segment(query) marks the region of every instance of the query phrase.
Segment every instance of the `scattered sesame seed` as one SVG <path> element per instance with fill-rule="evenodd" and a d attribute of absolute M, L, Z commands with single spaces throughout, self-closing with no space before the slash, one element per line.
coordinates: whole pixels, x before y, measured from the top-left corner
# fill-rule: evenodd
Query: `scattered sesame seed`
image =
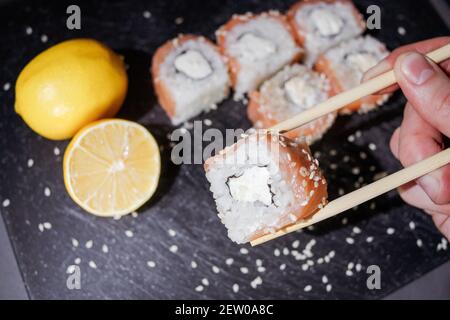
<path fill-rule="evenodd" d="M 197 285 L 199 286 L 195 287 L 195 291 L 198 292 L 202 292 L 204 289 L 205 288 L 201 285 Z"/>
<path fill-rule="evenodd" d="M 38 226 L 39 231 L 42 232 L 44 231 L 44 228 L 42 223 L 39 223 Z"/>
<path fill-rule="evenodd" d="M 77 239 L 73 238 L 71 240 L 73 248 L 74 247 L 78 247 L 79 245 L 79 243 Z"/>
<path fill-rule="evenodd" d="M 153 261 L 147 261 L 147 266 L 151 268 L 154 268 L 156 265 L 157 264 Z"/>
<path fill-rule="evenodd" d="M 346 270 L 346 273 L 344 273 L 348 276 L 352 276 L 353 274 L 354 273 L 350 270 Z"/>
<path fill-rule="evenodd" d="M 350 244 L 354 244 L 354 242 L 355 242 L 353 238 L 349 237 L 347 237 L 346 240 L 347 243 Z"/>
<path fill-rule="evenodd" d="M 326 291 L 329 292 L 332 290 L 332 285 L 331 284 L 327 284 L 326 287 Z"/>
<path fill-rule="evenodd" d="M 239 285 L 235 283 L 234 285 L 233 283 L 232 289 L 234 293 L 237 293 L 239 290 Z"/>
<path fill-rule="evenodd" d="M 78 265 L 79 264 L 81 263 L 81 260 L 78 256 L 74 261 L 74 263 Z"/>
<path fill-rule="evenodd" d="M 9 206 L 10 204 L 10 200 L 8 199 L 4 199 L 2 203 L 2 206 L 5 208 Z"/>
<path fill-rule="evenodd" d="M 207 278 L 203 278 L 201 281 L 204 286 L 209 286 L 209 282 Z"/>
<path fill-rule="evenodd" d="M 33 29 L 29 26 L 27 27 L 26 27 L 25 31 L 27 35 L 31 35 L 33 31 Z"/>
<path fill-rule="evenodd" d="M 421 239 L 417 239 L 416 243 L 419 248 L 423 246 L 423 243 Z"/>
<path fill-rule="evenodd" d="M 414 221 L 410 221 L 409 223 L 409 227 L 411 230 L 415 230 L 415 222 Z"/>
<path fill-rule="evenodd" d="M 248 249 L 244 248 L 240 248 L 240 253 L 244 255 L 248 254 L 249 250 L 248 252 Z"/>
<path fill-rule="evenodd" d="M 148 11 L 144 11 L 143 13 L 143 17 L 147 19 L 149 19 L 151 17 L 151 13 Z"/>
<path fill-rule="evenodd" d="M 225 262 L 227 266 L 228 265 L 229 266 L 233 264 L 234 260 L 233 258 L 227 258 Z"/>
<path fill-rule="evenodd" d="M 347 266 L 347 269 L 351 270 L 352 268 L 353 270 L 354 264 L 353 262 L 349 262 Z"/>
<path fill-rule="evenodd" d="M 107 245 L 105 244 L 103 244 L 102 247 L 102 252 L 107 253 L 109 252 L 109 249 Z"/>
<path fill-rule="evenodd" d="M 11 84 L 8 82 L 6 82 L 3 86 L 3 90 L 6 91 L 7 91 L 11 88 Z"/>
<path fill-rule="evenodd" d="M 175 22 L 175 24 L 179 25 L 183 23 L 184 22 L 184 18 L 182 17 L 177 17 L 174 22 Z"/>
<path fill-rule="evenodd" d="M 355 140 L 355 136 L 353 135 L 349 135 L 347 139 L 349 143 L 350 142 L 354 142 Z"/>
<path fill-rule="evenodd" d="M 50 197 L 51 196 L 51 192 L 50 188 L 46 187 L 45 187 L 44 191 L 44 195 L 47 197 Z"/>
<path fill-rule="evenodd" d="M 359 263 L 358 262 L 355 266 L 356 271 L 359 272 L 362 270 L 362 265 Z"/>
<path fill-rule="evenodd" d="M 215 266 L 212 266 L 212 271 L 217 274 L 220 272 L 220 271 L 219 267 Z"/>
<path fill-rule="evenodd" d="M 247 267 L 241 267 L 240 270 L 240 272 L 244 274 L 248 274 L 249 271 Z"/>
<path fill-rule="evenodd" d="M 309 268 L 308 264 L 304 263 L 304 265 L 303 263 L 301 267 L 303 271 L 309 270 L 307 269 Z"/>
<path fill-rule="evenodd" d="M 286 268 L 286 264 L 281 264 L 279 268 L 281 271 L 285 270 Z"/>
<path fill-rule="evenodd" d="M 289 251 L 290 252 L 288 248 L 284 247 L 286 248 L 283 248 L 283 255 L 289 255 Z"/>
<path fill-rule="evenodd" d="M 171 245 L 173 246 L 170 246 L 169 250 L 173 253 L 176 253 L 178 251 L 178 247 L 175 245 Z"/>
<path fill-rule="evenodd" d="M 176 231 L 172 229 L 169 229 L 168 232 L 168 234 L 172 237 L 176 236 Z"/>
<path fill-rule="evenodd" d="M 324 284 L 328 283 L 328 279 L 326 275 L 323 275 L 322 277 L 322 281 Z"/>
<path fill-rule="evenodd" d="M 256 289 L 258 285 L 261 285 L 262 283 L 262 278 L 259 276 L 257 276 L 250 284 L 252 288 Z"/>
<path fill-rule="evenodd" d="M 66 273 L 71 274 L 75 272 L 75 269 L 77 267 L 73 265 L 69 265 L 67 268 Z"/>
<path fill-rule="evenodd" d="M 204 119 L 204 124 L 207 126 L 211 126 L 212 125 L 212 121 L 209 119 Z"/>
<path fill-rule="evenodd" d="M 131 214 L 132 217 L 134 218 L 138 217 L 138 213 L 135 211 L 134 210 Z"/>
<path fill-rule="evenodd" d="M 97 267 L 96 263 L 95 262 L 91 260 L 92 261 L 88 261 L 90 262 L 88 263 L 91 268 L 96 269 Z"/>
<path fill-rule="evenodd" d="M 41 36 L 41 42 L 46 43 L 48 40 L 48 36 L 44 34 Z"/>
<path fill-rule="evenodd" d="M 264 273 L 266 270 L 266 268 L 262 266 L 258 266 L 260 267 L 257 267 L 257 271 L 260 273 Z"/>
<path fill-rule="evenodd" d="M 49 230 L 53 227 L 52 226 L 50 222 L 45 222 L 44 221 L 43 226 L 45 229 Z"/>
<path fill-rule="evenodd" d="M 295 240 L 292 244 L 292 247 L 296 249 L 297 248 L 298 248 L 300 243 L 299 240 Z"/>
<path fill-rule="evenodd" d="M 129 237 L 133 237 L 134 234 L 133 233 L 131 230 L 126 230 L 125 233 L 126 236 Z"/>
<path fill-rule="evenodd" d="M 360 173 L 360 168 L 359 167 L 356 167 L 352 168 L 352 173 L 355 175 L 359 175 Z"/>
<path fill-rule="evenodd" d="M 399 26 L 397 30 L 398 34 L 404 36 L 406 33 L 406 31 L 404 27 L 400 26 Z"/>
<path fill-rule="evenodd" d="M 275 249 L 274 252 L 274 256 L 280 256 L 280 250 L 279 249 Z"/>
<path fill-rule="evenodd" d="M 345 225 L 348 223 L 348 218 L 346 217 L 344 217 L 341 221 L 342 224 Z"/>
<path fill-rule="evenodd" d="M 374 238 L 371 236 L 370 236 L 366 238 L 366 242 L 371 243 L 372 242 Z"/>
<path fill-rule="evenodd" d="M 57 156 L 60 155 L 60 149 L 57 147 L 55 147 L 53 151 L 55 153 L 53 154 Z"/>
<path fill-rule="evenodd" d="M 310 292 L 312 290 L 312 286 L 310 285 L 308 285 L 304 287 L 304 292 Z"/>
<path fill-rule="evenodd" d="M 93 242 L 94 241 L 90 240 L 86 242 L 85 245 L 86 248 L 89 249 L 93 247 Z"/>
<path fill-rule="evenodd" d="M 361 233 L 361 229 L 359 227 L 355 226 L 354 226 L 352 231 L 354 232 L 352 233 L 359 234 Z"/>
<path fill-rule="evenodd" d="M 30 168 L 34 165 L 34 160 L 30 158 L 31 159 L 28 159 L 27 163 L 27 167 Z"/>
<path fill-rule="evenodd" d="M 388 235 L 390 235 L 394 234 L 395 230 L 394 228 L 388 228 L 386 231 Z"/>
<path fill-rule="evenodd" d="M 377 147 L 374 143 L 369 143 L 368 147 L 369 147 L 370 150 L 374 151 L 378 148 Z"/>
<path fill-rule="evenodd" d="M 196 267 L 197 269 L 197 263 L 195 261 L 191 261 L 191 268 L 195 269 Z"/>

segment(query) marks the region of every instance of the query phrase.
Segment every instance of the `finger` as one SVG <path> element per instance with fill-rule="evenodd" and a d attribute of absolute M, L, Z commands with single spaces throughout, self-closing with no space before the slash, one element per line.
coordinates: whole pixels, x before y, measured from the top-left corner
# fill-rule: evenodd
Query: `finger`
<path fill-rule="evenodd" d="M 450 80 L 446 74 L 434 63 L 420 54 L 416 53 L 407 53 L 400 56 L 395 63 L 394 70 L 398 83 L 409 102 L 423 119 L 445 135 L 450 137 Z"/>
<path fill-rule="evenodd" d="M 450 241 L 450 216 L 445 214 L 437 213 L 432 213 L 432 219 L 436 226 L 443 235 Z"/>
<path fill-rule="evenodd" d="M 442 150 L 442 135 L 434 128 L 420 117 L 413 107 L 408 103 L 405 108 L 403 120 L 399 130 L 398 157 L 403 166 L 407 167 L 413 164 L 439 152 Z M 416 180 L 419 185 L 423 188 L 434 203 L 438 204 L 445 204 L 450 203 L 450 165 L 447 165 L 424 176 Z"/>
<path fill-rule="evenodd" d="M 390 140 L 390 147 L 391 151 L 395 157 L 396 158 L 398 159 L 399 157 L 398 158 L 399 143 L 400 127 L 398 127 L 394 132 Z"/>
<path fill-rule="evenodd" d="M 428 196 L 424 190 L 417 184 L 412 182 L 398 188 L 399 195 L 405 202 L 413 206 L 432 213 L 434 212 L 438 212 L 441 214 L 450 215 L 450 204 L 440 205 L 435 204 Z"/>
<path fill-rule="evenodd" d="M 450 37 L 440 37 L 415 43 L 401 47 L 396 49 L 390 54 L 376 65 L 367 71 L 362 78 L 362 82 L 366 81 L 372 78 L 393 68 L 395 62 L 398 57 L 402 54 L 408 52 L 415 51 L 421 53 L 427 53 L 432 51 L 449 43 L 450 43 Z M 450 59 L 440 63 L 440 67 L 447 73 L 450 73 Z M 392 92 L 398 89 L 398 85 L 393 85 L 378 92 L 378 94 L 382 94 Z"/>

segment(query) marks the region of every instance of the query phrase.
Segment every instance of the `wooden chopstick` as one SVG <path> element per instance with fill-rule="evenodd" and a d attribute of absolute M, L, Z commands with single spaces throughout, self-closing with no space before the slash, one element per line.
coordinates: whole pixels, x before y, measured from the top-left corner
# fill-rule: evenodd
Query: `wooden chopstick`
<path fill-rule="evenodd" d="M 329 113 L 337 110 L 359 99 L 377 92 L 387 87 L 396 83 L 395 75 L 393 70 L 391 70 L 367 81 L 349 90 L 336 95 L 325 101 L 303 112 L 272 127 L 269 130 L 277 132 L 284 132 L 292 130 Z M 435 62 L 438 63 L 450 58 L 450 44 L 446 45 L 425 55 Z"/>
<path fill-rule="evenodd" d="M 353 207 L 361 204 L 376 197 L 399 187 L 439 168 L 450 163 L 450 148 L 448 148 L 430 157 L 383 178 L 359 189 L 336 199 L 330 202 L 322 209 L 317 212 L 309 219 L 300 221 L 276 232 L 257 238 L 250 242 L 252 246 L 258 245 L 268 241 L 311 225 L 337 215 Z"/>

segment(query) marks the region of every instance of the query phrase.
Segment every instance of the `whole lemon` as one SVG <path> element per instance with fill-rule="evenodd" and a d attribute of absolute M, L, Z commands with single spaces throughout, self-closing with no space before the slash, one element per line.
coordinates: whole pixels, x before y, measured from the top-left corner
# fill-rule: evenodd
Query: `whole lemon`
<path fill-rule="evenodd" d="M 16 84 L 16 95 L 15 110 L 34 131 L 47 138 L 55 140 L 67 139 L 75 135 L 77 131 L 89 123 L 98 119 L 112 117 L 118 112 L 125 98 L 128 85 L 128 81 L 124 64 L 121 58 L 106 46 L 92 39 L 75 39 L 62 42 L 44 51 L 27 64 L 18 77 Z"/>

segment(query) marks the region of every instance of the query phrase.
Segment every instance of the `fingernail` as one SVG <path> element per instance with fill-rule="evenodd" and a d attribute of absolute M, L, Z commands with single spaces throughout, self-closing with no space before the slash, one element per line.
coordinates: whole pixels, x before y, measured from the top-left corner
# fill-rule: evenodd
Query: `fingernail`
<path fill-rule="evenodd" d="M 425 191 L 431 197 L 439 191 L 440 185 L 439 180 L 435 177 L 429 174 L 422 177 L 418 179 L 419 184 Z"/>
<path fill-rule="evenodd" d="M 425 57 L 417 53 L 410 53 L 405 56 L 401 61 L 401 65 L 400 67 L 401 71 L 407 80 L 412 83 L 416 85 L 421 85 L 427 81 L 435 72 L 433 68 L 430 64 L 425 58 Z"/>
<path fill-rule="evenodd" d="M 390 64 L 387 60 L 383 60 L 376 65 L 365 72 L 362 79 L 361 78 L 361 82 L 364 82 L 374 77 L 391 69 L 392 68 Z"/>

